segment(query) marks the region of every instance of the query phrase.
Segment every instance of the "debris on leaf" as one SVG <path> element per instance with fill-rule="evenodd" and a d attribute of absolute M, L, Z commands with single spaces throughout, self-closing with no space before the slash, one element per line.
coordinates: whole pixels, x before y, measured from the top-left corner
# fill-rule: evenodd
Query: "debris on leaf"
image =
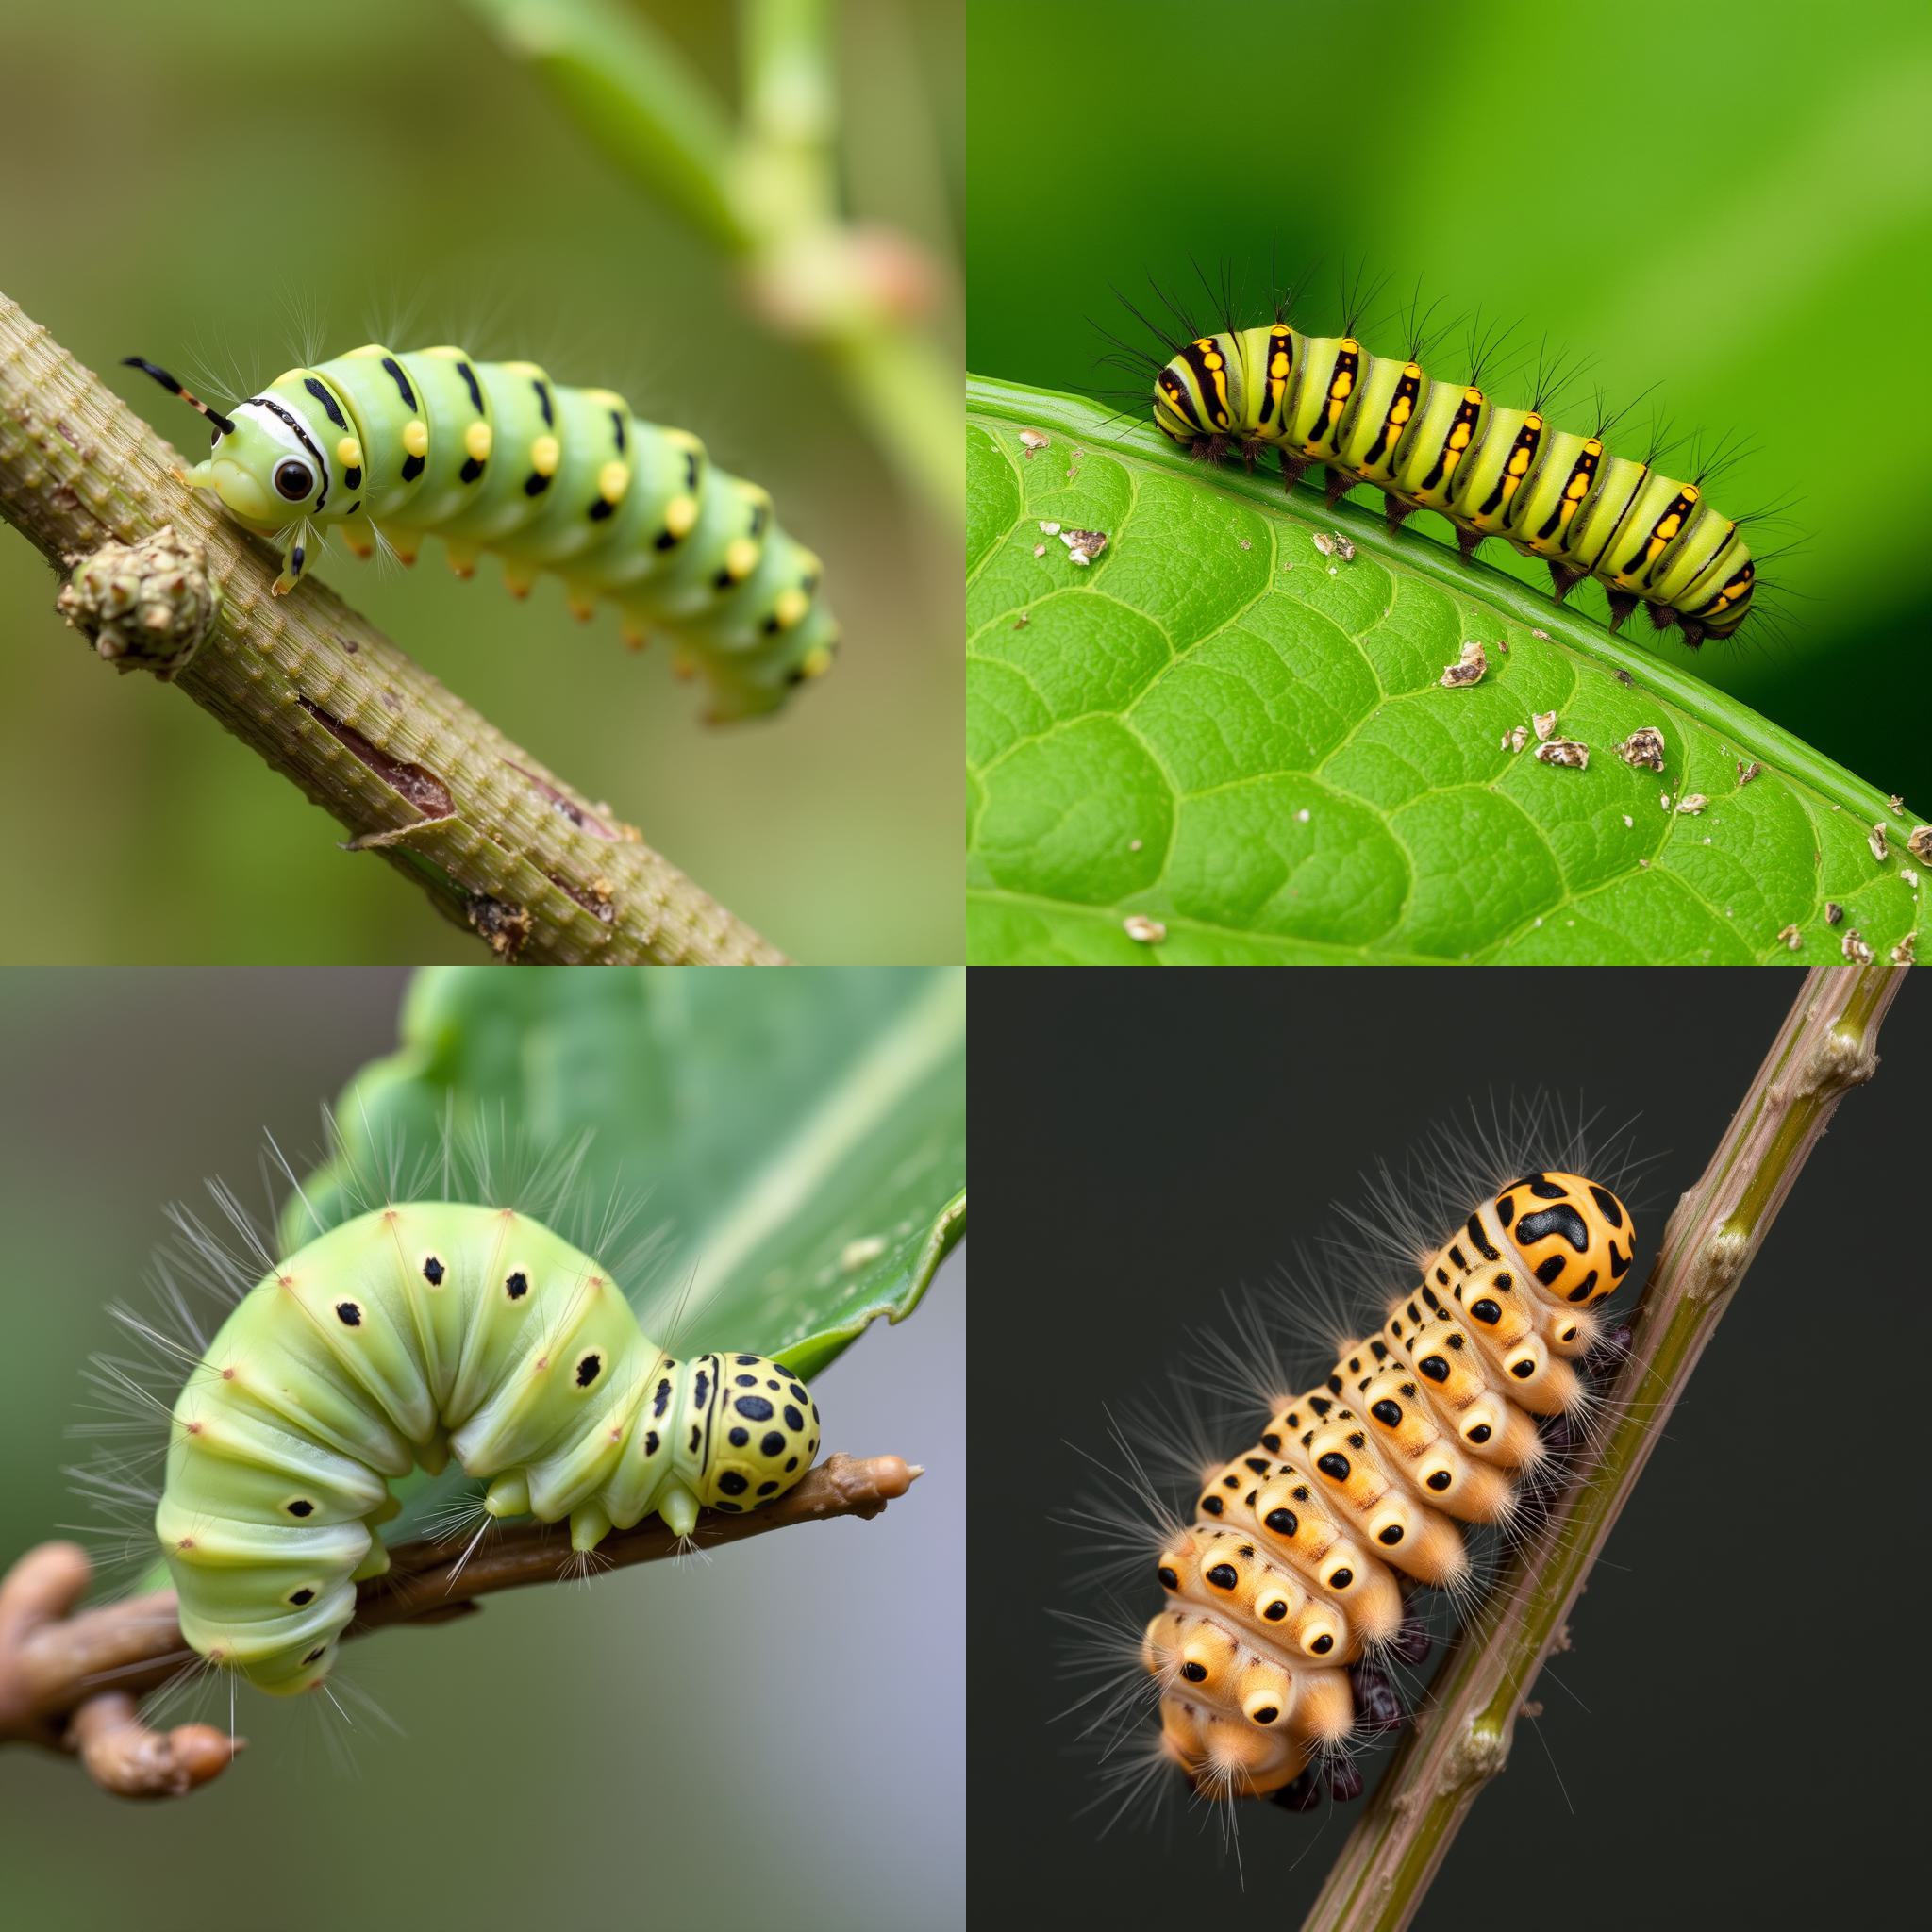
<path fill-rule="evenodd" d="M 1050 438 L 1045 434 L 1031 430 L 1023 429 L 1019 434 L 1019 440 L 1024 448 L 1027 460 L 1038 451 L 1050 446 Z"/>
<path fill-rule="evenodd" d="M 1125 917 L 1123 922 L 1124 930 L 1129 939 L 1141 943 L 1157 944 L 1164 941 L 1167 935 L 1166 926 L 1162 923 L 1142 915 L 1136 914 Z"/>
<path fill-rule="evenodd" d="M 1553 739 L 1539 744 L 1534 755 L 1539 761 L 1549 764 L 1586 770 L 1589 760 L 1589 747 L 1578 741 L 1563 739 Z"/>
<path fill-rule="evenodd" d="M 1779 941 L 1790 950 L 1796 951 L 1802 947 L 1802 934 L 1799 927 L 1794 924 L 1788 924 L 1777 935 Z"/>
<path fill-rule="evenodd" d="M 1532 722 L 1538 741 L 1548 741 L 1554 732 L 1557 718 L 1557 712 L 1553 709 L 1546 712 L 1532 714 Z"/>
<path fill-rule="evenodd" d="M 1916 963 L 1916 931 L 1910 931 L 1890 951 L 1890 958 L 1892 963 L 1900 965 L 1911 965 Z"/>
<path fill-rule="evenodd" d="M 1763 769 L 1760 761 L 1754 760 L 1750 761 L 1739 760 L 1737 764 L 1737 781 L 1740 788 L 1749 784 L 1760 774 Z"/>
<path fill-rule="evenodd" d="M 1616 747 L 1617 755 L 1633 767 L 1647 767 L 1660 774 L 1664 768 L 1666 749 L 1664 737 L 1660 727 L 1646 725 L 1635 730 Z"/>
<path fill-rule="evenodd" d="M 1684 794 L 1678 801 L 1676 808 L 1677 815 L 1700 815 L 1707 807 L 1709 802 L 1707 795 L 1700 793 Z"/>
<path fill-rule="evenodd" d="M 1868 835 L 1868 845 L 1875 860 L 1880 863 L 1886 862 L 1889 856 L 1886 825 L 1881 822 L 1873 824 Z"/>
<path fill-rule="evenodd" d="M 1847 928 L 1841 942 L 1841 955 L 1848 962 L 1857 964 L 1871 963 L 1874 956 L 1870 945 L 1864 941 L 1857 928 Z"/>
<path fill-rule="evenodd" d="M 1444 688 L 1455 688 L 1474 685 L 1485 675 L 1488 667 L 1485 647 L 1480 641 L 1472 640 L 1461 643 L 1458 660 L 1442 671 L 1440 681 Z"/>
<path fill-rule="evenodd" d="M 1529 735 L 1528 727 L 1519 724 L 1503 734 L 1500 747 L 1512 753 L 1520 753 L 1526 742 Z"/>
<path fill-rule="evenodd" d="M 1060 539 L 1069 550 L 1071 559 L 1075 565 L 1087 566 L 1106 549 L 1108 540 L 1105 533 L 1090 530 L 1068 529 L 1059 531 Z"/>
<path fill-rule="evenodd" d="M 1843 914 L 1843 908 L 1839 902 L 1827 902 L 1824 908 L 1824 918 L 1827 925 L 1836 925 L 1841 921 Z"/>

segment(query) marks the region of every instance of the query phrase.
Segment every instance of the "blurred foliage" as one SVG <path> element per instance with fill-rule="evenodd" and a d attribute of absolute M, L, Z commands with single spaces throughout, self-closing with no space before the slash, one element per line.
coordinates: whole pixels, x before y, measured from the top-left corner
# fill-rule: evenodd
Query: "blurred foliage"
<path fill-rule="evenodd" d="M 1532 370 L 1541 347 L 1590 362 L 1567 407 L 1588 412 L 1598 385 L 1644 440 L 1654 407 L 1707 450 L 1726 435 L 1744 451 L 1716 487 L 1741 510 L 1789 504 L 1766 542 L 1802 541 L 1767 576 L 1789 590 L 1782 626 L 1755 613 L 1739 637 L 1690 657 L 1669 640 L 1657 645 L 1887 791 L 1932 799 L 1932 757 L 1920 707 L 1890 695 L 1917 689 L 1931 608 L 1913 525 L 1926 500 L 1918 467 L 1932 441 L 1932 391 L 1879 374 L 1915 338 L 1932 294 L 1932 151 L 1923 132 L 1932 88 L 1932 13 L 1914 0 L 1870 0 L 1827 13 L 1795 0 L 1748 8 L 1600 0 L 1557 9 L 1531 0 L 1447 8 L 1419 0 L 1228 0 L 1200 40 L 1159 0 L 1038 8 L 1023 0 L 974 0 L 969 24 L 969 366 L 986 375 L 1112 398 L 1124 412 L 1145 413 L 1146 382 L 1099 364 L 1110 346 L 1094 325 L 1137 337 L 1112 288 L 1151 310 L 1150 275 L 1199 314 L 1216 314 L 1224 274 L 1243 322 L 1264 319 L 1272 275 L 1311 287 L 1296 314 L 1324 327 L 1340 321 L 1343 282 L 1388 279 L 1366 336 L 1372 347 L 1397 346 L 1396 312 L 1418 285 L 1437 318 L 1500 318 Z M 1546 586 L 1541 567 L 1492 543 L 1483 558 Z M 1467 330 L 1459 326 L 1434 359 L 1453 366 Z"/>
<path fill-rule="evenodd" d="M 447 576 L 435 546 L 416 572 L 386 574 L 331 552 L 324 575 L 433 671 L 592 796 L 608 800 L 706 888 L 797 958 L 814 962 L 958 959 L 962 947 L 955 775 L 960 684 L 956 535 L 908 493 L 806 345 L 776 340 L 748 309 L 732 270 L 679 219 L 619 177 L 458 0 L 341 0 L 320 24 L 308 10 L 185 0 L 160 13 L 129 0 L 80 0 L 67 8 L 10 9 L 0 35 L 11 144 L 52 187 L 0 198 L 0 285 L 182 447 L 197 447 L 193 422 L 115 360 L 138 350 L 231 397 L 307 354 L 330 355 L 372 338 L 542 360 L 560 380 L 619 387 L 644 416 L 699 432 L 722 463 L 768 486 L 797 533 L 821 552 L 846 641 L 836 673 L 769 724 L 707 732 L 661 653 L 634 659 L 608 615 L 580 629 L 547 579 L 525 604 Z M 106 675 L 52 614 L 54 581 L 25 544 L 0 533 L 0 625 L 17 643 L 0 747 L 0 807 L 39 832 L 12 851 L 13 919 L 0 958 L 52 961 L 472 960 L 475 944 L 399 889 L 383 868 L 337 850 L 339 829 L 173 692 Z M 907 0 L 842 0 L 839 12 L 840 158 L 851 202 L 947 258 L 959 221 L 962 8 Z M 636 0 L 723 97 L 738 85 L 733 9 Z M 82 212 L 118 208 L 108 246 Z"/>
<path fill-rule="evenodd" d="M 734 971 L 603 973 L 544 967 L 515 974 L 464 966 L 429 970 L 417 978 L 401 1018 L 401 1049 L 362 1070 L 336 1110 L 344 1150 L 284 1206 L 284 1251 L 367 1208 L 369 1176 L 429 1172 L 472 1142 L 562 1151 L 590 1137 L 570 1191 L 577 1207 L 648 1191 L 649 1219 L 673 1236 L 651 1253 L 656 1304 L 639 1303 L 646 1331 L 680 1351 L 731 1346 L 780 1357 L 806 1377 L 826 1366 L 880 1314 L 896 1323 L 916 1306 L 939 1262 L 965 1229 L 965 986 L 958 969 L 805 969 L 774 976 Z"/>

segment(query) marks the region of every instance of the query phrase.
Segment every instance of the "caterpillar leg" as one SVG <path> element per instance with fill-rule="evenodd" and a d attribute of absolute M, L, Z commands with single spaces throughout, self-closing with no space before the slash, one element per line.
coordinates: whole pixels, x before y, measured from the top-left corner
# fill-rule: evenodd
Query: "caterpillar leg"
<path fill-rule="evenodd" d="M 1290 456 L 1284 449 L 1281 459 L 1285 489 L 1291 493 L 1308 466 L 1308 459 Z"/>
<path fill-rule="evenodd" d="M 368 1553 L 352 1574 L 349 1580 L 354 1583 L 386 1574 L 391 1566 L 390 1553 L 387 1546 L 378 1539 L 374 1541 Z"/>
<path fill-rule="evenodd" d="M 697 1497 L 681 1482 L 672 1481 L 666 1488 L 658 1507 L 658 1514 L 675 1537 L 688 1537 L 694 1529 L 699 1510 Z"/>
<path fill-rule="evenodd" d="M 581 1554 L 594 1549 L 612 1526 L 608 1513 L 594 1502 L 587 1502 L 572 1511 L 570 1518 L 572 1549 Z"/>
<path fill-rule="evenodd" d="M 484 1507 L 492 1516 L 498 1518 L 527 1513 L 530 1509 L 530 1496 L 526 1478 L 521 1472 L 511 1471 L 499 1475 L 491 1483 L 484 1499 Z"/>
<path fill-rule="evenodd" d="M 589 622 L 594 616 L 598 593 L 595 588 L 577 583 L 565 581 L 566 604 L 571 614 L 580 622 Z"/>
<path fill-rule="evenodd" d="M 1460 555 L 1466 558 L 1472 557 L 1484 540 L 1486 533 L 1457 528 L 1457 539 Z"/>
<path fill-rule="evenodd" d="M 453 574 L 465 580 L 474 577 L 481 550 L 476 544 L 453 538 L 446 540 L 445 546 L 447 562 Z"/>
<path fill-rule="evenodd" d="M 505 588 L 510 595 L 521 600 L 528 596 L 535 583 L 537 574 L 533 567 L 525 563 L 506 560 L 503 565 Z"/>
<path fill-rule="evenodd" d="M 1589 575 L 1583 570 L 1549 559 L 1547 565 L 1552 580 L 1553 597 L 1560 604 L 1574 588 Z"/>
<path fill-rule="evenodd" d="M 1384 491 L 1385 519 L 1388 527 L 1392 531 L 1400 528 L 1402 525 L 1414 511 L 1415 507 L 1403 501 L 1392 493 Z"/>
<path fill-rule="evenodd" d="M 1329 466 L 1325 472 L 1324 503 L 1331 508 L 1354 487 L 1354 478 L 1341 470 Z"/>
<path fill-rule="evenodd" d="M 1607 596 L 1611 615 L 1610 627 L 1613 633 L 1618 631 L 1632 613 L 1640 600 L 1636 595 L 1608 590 Z"/>
<path fill-rule="evenodd" d="M 298 532 L 283 556 L 281 571 L 272 586 L 272 594 L 278 596 L 286 595 L 295 588 L 304 574 L 308 558 L 307 526 L 298 526 Z"/>
<path fill-rule="evenodd" d="M 343 541 L 350 553 L 359 560 L 364 561 L 370 560 L 375 556 L 375 544 L 371 537 L 365 534 L 359 522 L 352 522 L 344 525 L 342 532 Z"/>
<path fill-rule="evenodd" d="M 423 533 L 414 529 L 393 525 L 380 525 L 379 534 L 390 545 L 403 565 L 413 567 L 418 559 Z"/>

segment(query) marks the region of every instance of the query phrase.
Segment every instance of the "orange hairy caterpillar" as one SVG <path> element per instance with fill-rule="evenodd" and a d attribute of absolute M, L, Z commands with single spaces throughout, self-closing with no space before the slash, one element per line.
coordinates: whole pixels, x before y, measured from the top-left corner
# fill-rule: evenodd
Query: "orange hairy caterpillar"
<path fill-rule="evenodd" d="M 1539 1425 L 1578 1410 L 1586 1396 L 1577 1365 L 1602 1337 L 1591 1307 L 1614 1291 L 1634 1258 L 1631 1218 L 1614 1192 L 1576 1174 L 1537 1170 L 1492 1194 L 1424 1264 L 1420 1286 L 1397 1300 L 1379 1332 L 1345 1349 L 1324 1382 L 1281 1406 L 1254 1446 L 1208 1475 L 1192 1520 L 1165 1541 L 1156 1570 L 1169 1605 L 1148 1623 L 1141 1660 L 1158 1689 L 1164 1754 L 1201 1790 L 1234 1796 L 1279 1795 L 1296 1807 L 1318 1799 L 1310 1764 L 1343 1744 L 1364 1717 L 1380 1723 L 1393 1695 L 1373 1667 L 1377 1654 L 1420 1655 L 1405 1621 L 1404 1584 L 1457 1585 L 1470 1565 L 1459 1524 L 1498 1523 L 1513 1513 L 1519 1479 L 1548 1453 Z M 1360 1776 L 1348 1766 L 1330 1779 L 1336 1796 L 1355 1796 Z"/>

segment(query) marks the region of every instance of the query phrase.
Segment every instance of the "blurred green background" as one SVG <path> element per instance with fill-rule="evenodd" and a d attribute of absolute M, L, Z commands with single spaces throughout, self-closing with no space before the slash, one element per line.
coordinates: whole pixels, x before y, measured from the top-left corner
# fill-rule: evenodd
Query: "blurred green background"
<path fill-rule="evenodd" d="M 1704 647 L 1693 667 L 1922 814 L 1932 808 L 1932 752 L 1921 697 L 1931 608 L 1922 532 L 1932 393 L 1912 371 L 1932 298 L 1932 11 L 1911 0 L 1687 7 L 1665 0 L 1441 7 L 1423 0 L 1229 0 L 1203 15 L 1151 0 L 1038 8 L 1022 0 L 974 0 L 969 25 L 969 367 L 975 373 L 1091 395 L 1131 379 L 1096 364 L 1108 346 L 1089 321 L 1135 334 L 1108 284 L 1148 308 L 1148 275 L 1210 311 L 1193 267 L 1235 276 L 1244 322 L 1267 320 L 1272 250 L 1285 282 L 1314 273 L 1303 325 L 1340 323 L 1343 275 L 1390 278 L 1375 311 L 1388 318 L 1418 282 L 1441 318 L 1474 311 L 1510 323 L 1530 364 L 1541 343 L 1592 362 L 1564 406 L 1574 420 L 1600 383 L 1614 406 L 1659 385 L 1632 413 L 1642 443 L 1653 403 L 1682 431 L 1742 439 L 1748 453 L 1713 487 L 1717 501 L 1746 511 L 1790 499 L 1789 528 L 1760 532 L 1765 547 L 1796 537 L 1803 549 L 1767 568 L 1783 630 L 1754 616 L 1736 640 Z M 1491 543 L 1482 559 L 1548 588 L 1542 567 Z M 1386 320 L 1367 332 L 1371 348 L 1400 349 L 1401 325 Z M 1462 330 L 1433 359 L 1457 375 Z M 1602 593 L 1586 586 L 1577 601 L 1601 621 Z M 1447 525 L 1424 515 L 1416 525 L 1447 542 Z"/>
<path fill-rule="evenodd" d="M 819 1390 L 834 1449 L 908 1455 L 929 1469 L 910 1496 L 872 1523 L 839 1523 L 758 1540 L 687 1572 L 660 1563 L 603 1578 L 585 1592 L 541 1589 L 506 1594 L 459 1625 L 393 1632 L 353 1647 L 343 1668 L 408 1734 L 368 1722 L 330 1739 L 317 1701 L 250 1698 L 241 1709 L 251 1750 L 221 1781 L 185 1800 L 141 1807 L 105 1797 L 73 1765 L 21 1747 L 0 1753 L 0 1924 L 11 1927 L 141 1925 L 156 1932 L 308 1932 L 363 1923 L 475 1928 L 598 1923 L 941 1932 L 964 1924 L 964 1271 L 962 1252 L 947 1260 L 914 1318 L 870 1333 L 826 1372 Z M 302 1167 L 318 1147 L 319 1108 L 365 1060 L 392 1047 L 404 975 L 393 972 L 21 971 L 0 987 L 0 1057 L 33 1105 L 11 1108 L 0 1128 L 0 1204 L 13 1246 L 0 1298 L 9 1343 L 0 1424 L 0 1563 L 83 1514 L 59 1468 L 86 1451 L 62 1432 L 85 1415 L 80 1371 L 88 1351 L 115 1343 L 107 1302 L 142 1299 L 141 1274 L 172 1200 L 206 1206 L 203 1179 L 222 1175 L 254 1205 L 265 1127 Z M 335 1744 L 354 1754 L 354 1775 L 336 1766 Z"/>
<path fill-rule="evenodd" d="M 200 450 L 193 417 L 117 360 L 139 351 L 232 397 L 298 359 L 309 330 L 324 356 L 384 335 L 408 347 L 454 339 L 482 357 L 538 358 L 561 381 L 618 387 L 645 417 L 696 430 L 721 463 L 771 488 L 786 522 L 820 552 L 846 639 L 836 672 L 769 724 L 709 731 L 660 650 L 634 659 L 609 613 L 578 626 L 551 577 L 519 606 L 486 573 L 459 584 L 431 543 L 415 572 L 380 574 L 333 549 L 324 575 L 445 682 L 592 797 L 605 799 L 711 892 L 801 960 L 912 962 L 963 958 L 957 780 L 960 708 L 958 536 L 906 492 L 813 356 L 755 322 L 721 258 L 606 164 L 456 0 L 340 0 L 325 11 L 221 0 L 28 2 L 0 21 L 9 143 L 22 163 L 0 205 L 0 286 L 182 448 Z M 0 527 L 0 632 L 8 641 L 8 702 L 0 713 L 0 813 L 16 825 L 2 958 L 38 962 L 301 962 L 475 959 L 479 950 L 378 862 L 339 852 L 340 828 L 174 691 L 108 674 L 52 613 L 55 579 L 24 541 Z M 853 208 L 916 238 L 942 263 L 949 335 L 957 340 L 964 0 L 838 0 L 842 159 Z M 624 0 L 655 18 L 727 102 L 738 99 L 735 8 Z"/>

